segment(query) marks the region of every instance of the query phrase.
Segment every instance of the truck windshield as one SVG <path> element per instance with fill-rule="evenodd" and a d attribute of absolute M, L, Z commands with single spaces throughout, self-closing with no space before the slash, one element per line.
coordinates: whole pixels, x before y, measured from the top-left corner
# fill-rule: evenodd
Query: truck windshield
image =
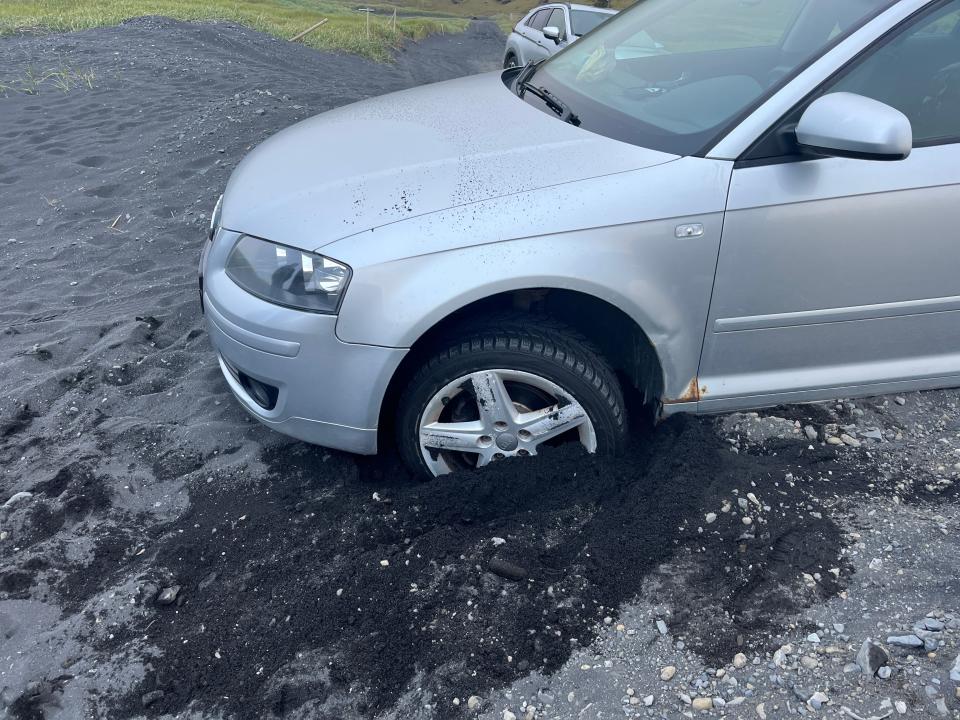
<path fill-rule="evenodd" d="M 732 120 L 748 110 L 839 40 L 891 5 L 894 0 L 642 0 L 540 65 L 526 81 L 560 100 L 577 116 L 581 128 L 623 141 L 679 155 L 691 155 L 701 150 Z M 544 103 L 536 94 L 524 93 L 524 100 L 539 107 Z"/>

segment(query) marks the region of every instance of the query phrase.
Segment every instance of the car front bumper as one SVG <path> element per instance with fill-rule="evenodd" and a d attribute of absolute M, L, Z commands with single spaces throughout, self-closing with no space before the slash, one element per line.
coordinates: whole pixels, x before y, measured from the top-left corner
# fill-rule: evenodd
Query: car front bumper
<path fill-rule="evenodd" d="M 336 338 L 336 316 L 297 311 L 266 302 L 247 293 L 225 275 L 223 259 L 240 235 L 222 230 L 203 252 L 200 265 L 202 300 L 208 333 L 216 351 L 223 375 L 236 398 L 251 415 L 270 428 L 310 443 L 361 454 L 374 454 L 377 450 L 377 429 L 382 401 L 390 380 L 407 351 L 403 349 L 345 343 Z"/>

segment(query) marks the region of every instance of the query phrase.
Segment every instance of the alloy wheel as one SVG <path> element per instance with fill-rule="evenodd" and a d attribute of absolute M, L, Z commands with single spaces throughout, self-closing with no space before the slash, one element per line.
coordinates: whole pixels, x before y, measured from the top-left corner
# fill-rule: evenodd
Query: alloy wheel
<path fill-rule="evenodd" d="M 490 369 L 470 373 L 453 380 L 432 396 L 422 413 L 419 425 L 419 442 L 424 461 L 433 475 L 442 475 L 455 469 L 484 466 L 495 460 L 507 457 L 536 455 L 540 446 L 571 440 L 578 440 L 589 453 L 597 450 L 597 439 L 593 424 L 581 404 L 568 392 L 547 378 L 528 372 L 504 369 Z"/>

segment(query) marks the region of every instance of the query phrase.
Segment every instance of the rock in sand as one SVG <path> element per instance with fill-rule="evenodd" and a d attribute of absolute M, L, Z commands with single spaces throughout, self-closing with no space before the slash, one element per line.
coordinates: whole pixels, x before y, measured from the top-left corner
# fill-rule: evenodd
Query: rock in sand
<path fill-rule="evenodd" d="M 885 648 L 869 639 L 866 639 L 857 654 L 855 661 L 865 675 L 872 676 L 876 674 L 881 667 L 887 665 L 890 661 L 890 656 Z"/>
<path fill-rule="evenodd" d="M 915 635 L 911 634 L 896 636 L 890 636 L 886 639 L 888 644 L 909 648 L 916 648 L 924 646 L 924 641 Z"/>
<path fill-rule="evenodd" d="M 156 604 L 165 606 L 173 604 L 177 599 L 181 588 L 178 584 L 170 587 L 164 588 L 156 598 Z"/>
<path fill-rule="evenodd" d="M 818 710 L 825 704 L 829 702 L 829 698 L 824 692 L 817 691 L 811 696 L 807 702 L 807 705 L 813 709 Z"/>
<path fill-rule="evenodd" d="M 159 700 L 163 698 L 164 694 L 163 690 L 155 690 L 145 693 L 141 698 L 142 706 L 145 708 L 150 706 Z"/>
<path fill-rule="evenodd" d="M 509 580 L 518 581 L 524 579 L 527 575 L 526 569 L 514 564 L 496 557 L 493 557 L 488 564 L 488 568 L 492 573 Z"/>
<path fill-rule="evenodd" d="M 3 505 L 3 507 L 10 507 L 33 497 L 33 493 L 26 491 L 22 491 L 13 494 Z"/>

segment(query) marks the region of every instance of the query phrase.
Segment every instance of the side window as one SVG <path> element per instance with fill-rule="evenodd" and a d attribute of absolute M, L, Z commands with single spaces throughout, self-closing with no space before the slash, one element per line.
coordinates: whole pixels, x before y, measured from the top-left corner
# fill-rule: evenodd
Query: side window
<path fill-rule="evenodd" d="M 566 23 L 563 10 L 558 8 L 552 11 L 547 22 L 546 21 L 545 26 L 552 26 L 557 27 L 560 31 L 560 38 L 563 39 L 566 37 Z"/>
<path fill-rule="evenodd" d="M 960 0 L 952 0 L 937 11 L 920 19 L 859 62 L 830 86 L 826 92 L 848 92 L 861 94 L 895 107 L 908 117 L 912 125 L 915 145 L 960 141 Z"/>
<path fill-rule="evenodd" d="M 545 10 L 540 10 L 531 17 L 527 24 L 530 28 L 537 30 L 542 30 L 546 23 L 546 21 L 551 12 L 548 8 Z"/>

